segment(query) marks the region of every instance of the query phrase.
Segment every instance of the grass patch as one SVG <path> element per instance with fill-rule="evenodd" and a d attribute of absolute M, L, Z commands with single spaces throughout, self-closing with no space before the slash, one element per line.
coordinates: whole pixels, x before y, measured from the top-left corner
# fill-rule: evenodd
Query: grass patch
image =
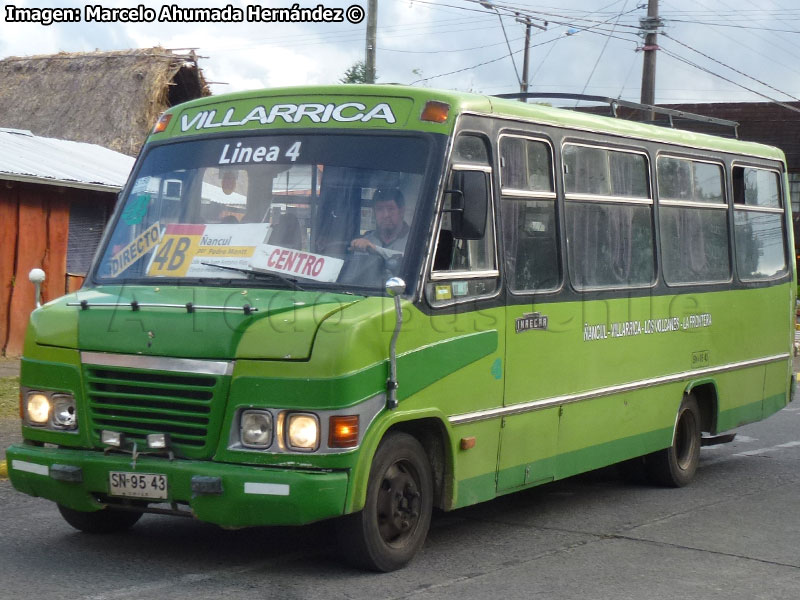
<path fill-rule="evenodd" d="M 4 377 L 0 379 L 0 418 L 18 417 L 19 413 L 19 377 Z"/>

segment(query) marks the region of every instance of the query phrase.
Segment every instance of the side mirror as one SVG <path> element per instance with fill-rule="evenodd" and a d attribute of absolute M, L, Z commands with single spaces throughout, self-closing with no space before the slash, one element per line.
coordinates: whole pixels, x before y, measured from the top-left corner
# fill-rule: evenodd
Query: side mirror
<path fill-rule="evenodd" d="M 458 239 L 480 239 L 484 237 L 488 210 L 489 190 L 488 173 L 481 171 L 455 171 L 453 181 L 455 189 L 446 191 L 451 195 L 451 217 L 453 236 Z"/>
<path fill-rule="evenodd" d="M 29 280 L 34 284 L 35 288 L 35 298 L 36 308 L 41 308 L 41 302 L 40 300 L 41 296 L 40 291 L 41 285 L 45 280 L 46 276 L 44 270 L 37 268 L 33 268 L 29 273 Z"/>
<path fill-rule="evenodd" d="M 392 277 L 385 282 L 385 289 L 387 294 L 392 297 L 396 297 L 403 294 L 405 291 L 406 285 L 403 279 L 396 277 Z"/>

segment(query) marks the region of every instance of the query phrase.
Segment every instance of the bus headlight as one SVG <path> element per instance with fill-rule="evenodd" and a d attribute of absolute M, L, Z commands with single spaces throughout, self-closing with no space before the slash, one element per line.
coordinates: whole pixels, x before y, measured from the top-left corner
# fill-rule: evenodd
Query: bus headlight
<path fill-rule="evenodd" d="M 65 429 L 75 429 L 77 425 L 75 402 L 74 397 L 64 394 L 52 395 L 53 415 L 53 424 L 56 428 Z"/>
<path fill-rule="evenodd" d="M 273 429 L 272 415 L 266 411 L 247 410 L 242 413 L 240 421 L 240 439 L 243 446 L 251 448 L 257 448 L 261 449 L 269 447 L 272 443 Z"/>
<path fill-rule="evenodd" d="M 42 426 L 48 424 L 51 407 L 49 399 L 45 394 L 38 392 L 30 392 L 27 396 L 25 406 L 25 419 L 29 425 Z"/>
<path fill-rule="evenodd" d="M 292 450 L 311 451 L 316 450 L 319 444 L 319 424 L 316 416 L 308 413 L 295 413 L 288 416 L 287 446 Z"/>

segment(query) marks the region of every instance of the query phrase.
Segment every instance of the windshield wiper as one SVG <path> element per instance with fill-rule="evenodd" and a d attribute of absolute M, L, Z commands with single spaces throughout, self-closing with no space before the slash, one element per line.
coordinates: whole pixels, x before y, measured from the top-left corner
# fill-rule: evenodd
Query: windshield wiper
<path fill-rule="evenodd" d="M 300 291 L 305 291 L 296 281 L 296 280 L 274 272 L 257 271 L 255 270 L 244 268 L 205 262 L 201 262 L 202 265 L 208 266 L 220 269 L 243 273 L 248 275 L 248 278 L 255 279 L 269 279 L 281 281 L 293 289 Z"/>

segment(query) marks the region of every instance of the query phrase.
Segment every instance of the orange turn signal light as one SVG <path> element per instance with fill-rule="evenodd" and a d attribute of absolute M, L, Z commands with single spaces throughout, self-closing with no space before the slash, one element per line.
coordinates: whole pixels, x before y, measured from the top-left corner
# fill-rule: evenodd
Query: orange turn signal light
<path fill-rule="evenodd" d="M 359 419 L 358 415 L 340 416 L 331 416 L 329 422 L 329 435 L 328 446 L 331 448 L 349 448 L 357 446 L 359 433 Z"/>
<path fill-rule="evenodd" d="M 450 104 L 430 100 L 432 101 L 427 101 L 421 114 L 420 119 L 424 121 L 428 121 L 438 123 L 442 123 L 447 120 L 450 108 Z"/>
<path fill-rule="evenodd" d="M 152 132 L 153 134 L 158 133 L 165 131 L 172 117 L 172 113 L 166 113 L 161 115 L 161 116 L 155 125 Z"/>

